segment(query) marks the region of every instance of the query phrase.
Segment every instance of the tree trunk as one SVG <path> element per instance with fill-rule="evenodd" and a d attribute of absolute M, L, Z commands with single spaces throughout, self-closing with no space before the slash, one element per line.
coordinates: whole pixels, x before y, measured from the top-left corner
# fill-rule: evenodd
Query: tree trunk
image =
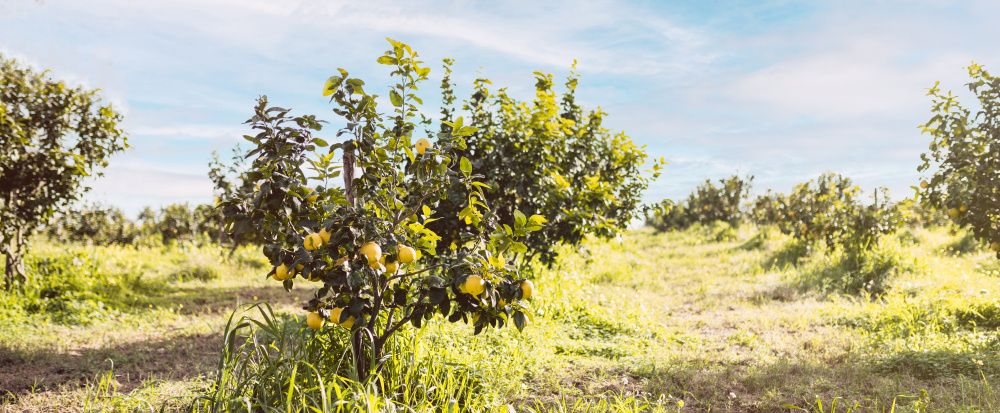
<path fill-rule="evenodd" d="M 14 287 L 15 282 L 19 281 L 23 285 L 27 281 L 24 269 L 23 254 L 24 256 L 24 244 L 23 229 L 18 229 L 14 239 L 11 240 L 11 244 L 4 246 L 4 253 L 6 257 L 5 277 L 4 288 L 9 291 Z"/>
<path fill-rule="evenodd" d="M 351 341 L 355 368 L 357 372 L 359 382 L 363 382 L 369 377 L 369 357 L 366 350 L 364 341 L 366 330 L 362 328 L 355 332 Z"/>
<path fill-rule="evenodd" d="M 342 168 L 346 200 L 351 207 L 356 207 L 356 194 L 353 182 L 355 175 L 356 156 L 353 147 L 349 141 L 347 147 L 344 151 Z M 363 381 L 367 379 L 369 372 L 369 359 L 365 348 L 364 337 L 366 330 L 363 328 L 358 330 L 353 334 L 351 342 L 353 361 L 359 380 Z"/>
<path fill-rule="evenodd" d="M 355 177 L 356 158 L 353 146 L 349 149 L 345 149 L 343 157 L 343 173 L 345 189 L 345 194 L 348 204 L 355 208 L 356 205 L 356 200 L 355 189 L 353 186 L 353 181 Z"/>

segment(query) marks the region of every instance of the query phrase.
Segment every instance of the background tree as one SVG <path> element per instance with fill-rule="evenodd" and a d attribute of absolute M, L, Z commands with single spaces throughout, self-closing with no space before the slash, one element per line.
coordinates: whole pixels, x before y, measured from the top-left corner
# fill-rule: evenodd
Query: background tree
<path fill-rule="evenodd" d="M 209 166 L 208 176 L 213 182 L 213 191 L 216 198 L 216 206 L 227 201 L 245 198 L 253 194 L 256 190 L 255 183 L 247 179 L 246 153 L 238 145 L 232 149 L 231 163 L 226 164 L 221 161 L 217 153 L 213 151 Z M 215 219 L 219 225 L 217 229 L 208 233 L 218 243 L 232 242 L 231 253 L 235 251 L 237 247 L 251 243 L 260 244 L 261 240 L 257 234 L 251 233 L 243 233 L 233 237 L 224 232 L 224 221 L 225 217 L 221 210 L 216 209 L 208 213 L 210 220 Z"/>
<path fill-rule="evenodd" d="M 618 236 L 633 221 L 660 207 L 641 205 L 641 197 L 651 181 L 659 176 L 664 161 L 654 162 L 647 174 L 642 170 L 648 155 L 624 133 L 610 131 L 602 126 L 606 114 L 601 109 L 586 111 L 574 101 L 579 77 L 572 70 L 565 83 L 566 90 L 561 96 L 555 91 L 552 75 L 536 71 L 536 93 L 533 102 L 521 102 L 509 96 L 503 87 L 495 95 L 487 88 L 493 84 L 487 79 L 476 79 L 474 92 L 462 107 L 472 115 L 468 125 L 478 129 L 465 138 L 467 147 L 457 152 L 471 160 L 471 174 L 484 176 L 486 203 L 492 206 L 503 222 L 512 222 L 514 210 L 543 216 L 550 222 L 526 241 L 525 263 L 536 257 L 546 264 L 553 264 L 558 244 L 578 245 L 588 235 L 608 238 Z M 439 249 L 461 244 L 476 231 L 468 221 L 439 220 L 427 226 L 440 236 Z M 441 133 L 450 133 L 454 110 L 451 106 L 455 100 L 449 75 L 451 60 L 445 60 L 446 75 L 442 83 L 444 94 Z M 446 216 L 463 213 L 466 204 L 449 202 L 450 197 L 441 201 L 437 209 Z"/>
<path fill-rule="evenodd" d="M 97 245 L 124 244 L 132 244 L 140 235 L 140 228 L 124 214 L 120 209 L 110 206 L 93 203 L 84 203 L 59 214 L 51 220 L 46 229 L 50 237 L 65 242 L 85 242 Z"/>
<path fill-rule="evenodd" d="M 917 170 L 921 172 L 930 172 L 930 177 L 914 187 L 922 204 L 928 207 L 947 211 L 957 225 L 971 228 L 976 239 L 989 245 L 1000 260 L 1000 78 L 995 77 L 974 62 L 967 68 L 972 81 L 966 85 L 977 99 L 980 109 L 975 114 L 969 109 L 962 106 L 951 92 L 945 94 L 938 88 L 939 82 L 929 89 L 927 95 L 932 97 L 934 115 L 925 125 L 921 125 L 922 133 L 929 133 L 932 137 L 928 152 L 921 154 L 922 163 Z"/>
<path fill-rule="evenodd" d="M 69 87 L 21 65 L 0 55 L 0 238 L 0 249 L 6 257 L 5 288 L 10 290 L 17 281 L 26 281 L 23 259 L 30 234 L 59 210 L 66 208 L 90 188 L 83 185 L 83 180 L 97 172 L 98 168 L 106 166 L 110 156 L 127 148 L 126 138 L 118 127 L 121 117 L 110 105 L 103 105 L 95 90 Z"/>
<path fill-rule="evenodd" d="M 660 231 L 679 229 L 684 229 L 696 223 L 708 224 L 717 221 L 727 222 L 732 227 L 736 227 L 744 218 L 744 209 L 742 204 L 749 195 L 754 177 L 750 176 L 742 178 L 735 174 L 728 179 L 719 179 L 720 186 L 715 186 L 711 180 L 707 180 L 693 191 L 685 201 L 671 208 L 669 212 L 653 215 L 646 220 L 646 224 Z"/>

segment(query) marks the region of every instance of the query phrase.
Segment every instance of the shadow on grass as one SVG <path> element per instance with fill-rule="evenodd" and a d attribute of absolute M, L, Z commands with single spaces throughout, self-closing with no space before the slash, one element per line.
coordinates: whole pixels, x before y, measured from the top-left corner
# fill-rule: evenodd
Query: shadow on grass
<path fill-rule="evenodd" d="M 187 380 L 201 376 L 211 377 L 217 367 L 222 346 L 221 332 L 216 333 L 175 335 L 163 334 L 163 338 L 136 341 L 97 348 L 79 348 L 60 351 L 45 349 L 23 349 L 0 344 L 0 405 L 15 403 L 17 398 L 26 394 L 59 389 L 63 385 L 77 383 L 82 385 L 113 368 L 120 385 L 119 391 L 127 392 L 150 379 L 175 380 Z M 143 296 L 125 310 L 139 315 L 157 308 L 170 308 L 183 315 L 221 314 L 226 315 L 233 312 L 238 306 L 258 302 L 268 302 L 276 306 L 291 305 L 307 300 L 313 293 L 307 290 L 287 292 L 277 285 L 269 284 L 258 288 L 236 287 L 227 288 L 183 286 L 164 290 L 161 296 Z"/>
<path fill-rule="evenodd" d="M 900 369 L 888 368 L 883 364 L 871 365 L 842 353 L 835 353 L 780 357 L 771 362 L 744 360 L 729 362 L 711 358 L 689 359 L 658 368 L 630 368 L 604 369 L 580 366 L 562 371 L 559 377 L 539 380 L 553 380 L 559 384 L 539 385 L 531 396 L 514 400 L 513 406 L 529 407 L 538 411 L 556 411 L 585 410 L 589 407 L 601 406 L 610 400 L 618 404 L 658 404 L 667 411 L 703 411 L 754 412 L 792 411 L 784 405 L 793 405 L 813 411 L 862 412 L 923 411 L 997 411 L 991 407 L 1000 406 L 1000 391 L 992 385 L 998 379 L 982 380 L 976 362 L 965 363 L 962 371 L 950 370 L 951 375 L 927 376 L 909 366 Z M 969 359 L 964 353 L 956 352 L 942 355 L 954 360 Z M 817 400 L 827 407 L 818 411 Z M 836 410 L 829 409 L 835 399 L 838 405 Z"/>
<path fill-rule="evenodd" d="M 287 293 L 278 283 L 269 283 L 260 287 L 232 287 L 228 288 L 187 286 L 174 288 L 168 293 L 162 295 L 142 297 L 134 302 L 131 306 L 136 312 L 151 308 L 175 308 L 179 313 L 184 315 L 230 313 L 239 305 L 266 302 L 275 306 L 290 305 L 306 301 L 315 294 L 312 289 L 298 288 Z M 307 283 L 314 286 L 319 284 Z"/>
<path fill-rule="evenodd" d="M 968 231 L 960 231 L 958 234 L 962 236 L 954 240 L 953 241 L 942 246 L 942 253 L 946 255 L 955 256 L 963 256 L 980 252 L 986 248 L 977 240 L 972 232 Z"/>
<path fill-rule="evenodd" d="M 11 349 L 0 345 L 0 399 L 7 395 L 6 403 L 17 402 L 10 399 L 10 394 L 16 397 L 26 394 L 58 389 L 61 385 L 76 382 L 82 385 L 99 374 L 108 372 L 113 367 L 122 391 L 129 391 L 148 379 L 186 380 L 201 376 L 211 375 L 217 366 L 222 345 L 221 333 L 181 335 L 155 340 L 124 343 L 107 347 L 60 352 L 49 350 L 28 351 Z"/>
<path fill-rule="evenodd" d="M 777 250 L 767 256 L 762 263 L 761 267 L 767 270 L 782 270 L 796 266 L 805 258 L 809 255 L 811 249 L 809 244 L 794 238 L 786 240 Z"/>
<path fill-rule="evenodd" d="M 781 407 L 787 404 L 805 407 L 819 399 L 827 405 L 837 397 L 845 412 L 849 406 L 858 405 L 861 411 L 889 411 L 894 399 L 897 407 L 912 405 L 922 390 L 934 385 L 914 377 L 900 374 L 877 374 L 869 368 L 849 361 L 842 355 L 819 362 L 801 359 L 780 358 L 775 363 L 763 364 L 751 363 L 723 364 L 707 359 L 703 364 L 692 363 L 651 375 L 645 387 L 648 394 L 669 394 L 685 400 L 685 405 L 700 410 L 745 412 L 788 411 Z"/>

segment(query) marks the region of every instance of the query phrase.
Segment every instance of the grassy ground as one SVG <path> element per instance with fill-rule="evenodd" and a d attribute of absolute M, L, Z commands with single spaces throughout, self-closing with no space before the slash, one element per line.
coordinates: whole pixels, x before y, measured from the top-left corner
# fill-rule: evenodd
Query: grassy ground
<path fill-rule="evenodd" d="M 428 366 L 457 366 L 463 375 L 475 377 L 482 405 L 514 410 L 789 411 L 791 404 L 814 411 L 830 411 L 835 400 L 839 411 L 941 411 L 995 411 L 1000 408 L 1000 357 L 996 356 L 1000 321 L 1000 265 L 965 236 L 942 229 L 901 231 L 877 252 L 886 293 L 878 299 L 844 290 L 851 268 L 837 254 L 805 250 L 779 234 L 715 226 L 662 235 L 639 229 L 621 242 L 591 242 L 579 251 L 566 251 L 558 267 L 538 272 L 535 320 L 524 333 L 505 329 L 472 336 L 470 326 L 435 320 L 422 330 L 405 333 L 415 339 L 407 352 Z M 250 303 L 267 301 L 291 324 L 303 316 L 299 304 L 311 295 L 309 282 L 288 293 L 261 278 L 265 265 L 254 250 L 239 251 L 227 264 L 219 260 L 219 249 L 211 247 L 143 249 L 42 245 L 33 250 L 32 264 L 47 276 L 24 296 L 0 294 L 0 398 L 0 411 L 50 411 L 149 410 L 183 408 L 209 388 L 219 361 L 223 326 L 233 311 Z"/>

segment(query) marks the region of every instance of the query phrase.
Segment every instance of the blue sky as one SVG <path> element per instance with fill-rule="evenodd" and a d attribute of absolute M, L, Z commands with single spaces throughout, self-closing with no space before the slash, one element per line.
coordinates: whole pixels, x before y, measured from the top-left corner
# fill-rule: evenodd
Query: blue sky
<path fill-rule="evenodd" d="M 575 58 L 582 77 L 577 99 L 587 108 L 599 106 L 610 115 L 604 125 L 625 132 L 657 158 L 663 156 L 671 163 L 647 193 L 647 200 L 680 199 L 706 178 L 719 179 L 736 172 L 755 174 L 755 191 L 785 191 L 828 170 L 849 175 L 865 189 L 886 185 L 898 200 L 921 178 L 915 168 L 930 139 L 916 128 L 930 117 L 930 102 L 924 91 L 936 81 L 967 99 L 965 68 L 973 59 L 991 69 L 1000 50 L 999 2 L 955 1 L 480 1 L 339 1 L 187 0 L 165 1 L 115 0 L 0 0 L 0 52 L 71 83 L 97 87 L 125 114 L 131 149 L 115 157 L 88 197 L 116 205 L 133 214 L 144 205 L 212 201 L 206 166 L 212 149 L 225 153 L 240 140 L 257 96 L 264 94 L 275 104 L 339 124 L 319 89 L 339 66 L 366 80 L 368 92 L 385 94 L 388 71 L 373 61 L 387 48 L 386 36 L 408 43 L 434 68 L 422 95 L 427 102 L 436 102 L 440 58 L 454 58 L 459 97 L 467 96 L 474 78 L 487 77 L 520 99 L 532 98 L 533 72 L 540 69 L 563 79 Z M 322 131 L 332 138 L 336 126 Z"/>

